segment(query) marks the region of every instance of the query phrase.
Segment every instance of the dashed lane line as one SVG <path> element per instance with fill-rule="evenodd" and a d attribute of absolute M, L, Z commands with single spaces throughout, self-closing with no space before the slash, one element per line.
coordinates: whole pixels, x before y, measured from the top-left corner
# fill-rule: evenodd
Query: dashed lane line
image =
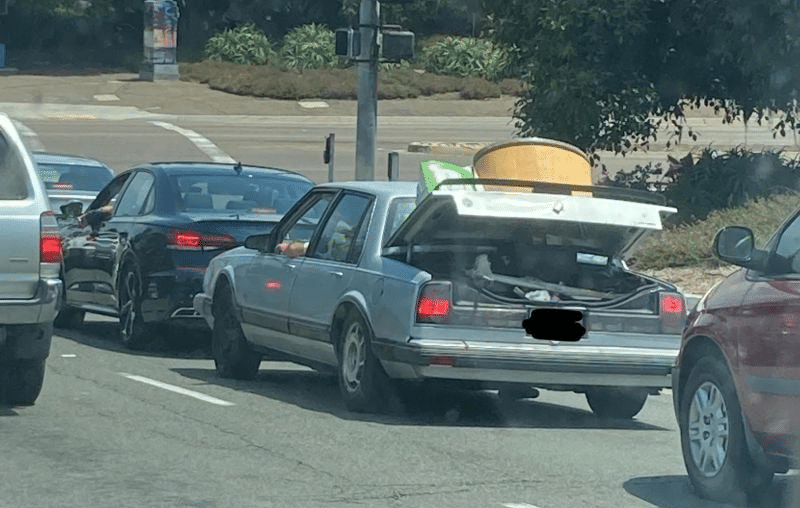
<path fill-rule="evenodd" d="M 152 124 L 181 134 L 194 144 L 199 150 L 205 154 L 215 162 L 228 163 L 234 163 L 237 162 L 208 139 L 194 131 L 182 128 L 168 122 L 156 121 L 151 121 Z"/>
<path fill-rule="evenodd" d="M 176 393 L 194 398 L 202 401 L 221 406 L 231 406 L 235 405 L 234 403 L 220 399 L 198 392 L 155 380 L 146 377 L 120 372 L 120 375 L 128 379 L 156 387 Z"/>
<path fill-rule="evenodd" d="M 505 503 L 501 506 L 503 506 L 507 508 L 539 508 L 538 506 L 525 503 Z"/>

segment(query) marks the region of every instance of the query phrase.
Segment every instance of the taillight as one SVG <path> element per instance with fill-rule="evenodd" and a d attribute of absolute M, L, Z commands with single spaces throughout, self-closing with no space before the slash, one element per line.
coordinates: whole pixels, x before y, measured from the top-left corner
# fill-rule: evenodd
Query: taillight
<path fill-rule="evenodd" d="M 52 187 L 53 189 L 60 190 L 69 190 L 73 188 L 73 183 L 60 182 L 58 183 L 54 183 Z"/>
<path fill-rule="evenodd" d="M 60 263 L 62 260 L 62 244 L 57 222 L 54 214 L 51 210 L 41 213 L 40 220 L 40 263 Z"/>
<path fill-rule="evenodd" d="M 682 295 L 674 293 L 660 293 L 660 313 L 662 325 L 662 333 L 681 333 L 684 329 L 686 318 L 686 311 L 684 299 Z"/>
<path fill-rule="evenodd" d="M 236 241 L 233 237 L 223 234 L 205 234 L 190 230 L 176 230 L 169 233 L 169 239 L 168 248 L 179 250 L 197 250 L 195 251 L 226 249 L 232 248 L 236 246 Z"/>
<path fill-rule="evenodd" d="M 418 301 L 417 308 L 417 321 L 429 323 L 444 323 L 449 315 L 451 308 L 452 285 L 448 282 L 429 282 L 422 287 Z"/>

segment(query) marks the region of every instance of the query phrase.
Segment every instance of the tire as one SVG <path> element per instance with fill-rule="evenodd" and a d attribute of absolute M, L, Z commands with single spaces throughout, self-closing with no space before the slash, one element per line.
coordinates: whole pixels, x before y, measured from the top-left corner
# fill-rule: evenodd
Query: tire
<path fill-rule="evenodd" d="M 371 330 L 364 319 L 358 311 L 351 310 L 343 320 L 337 343 L 338 366 L 337 370 L 340 390 L 347 409 L 354 412 L 384 412 L 390 402 L 389 379 L 378 360 L 373 354 L 371 346 L 372 340 Z"/>
<path fill-rule="evenodd" d="M 45 359 L 15 359 L 2 366 L 2 374 L 3 400 L 11 406 L 30 406 L 34 404 L 42 389 L 45 372 Z"/>
<path fill-rule="evenodd" d="M 244 380 L 252 380 L 257 376 L 261 362 L 262 356 L 251 348 L 244 335 L 239 321 L 233 311 L 232 297 L 229 290 L 217 292 L 221 301 L 217 302 L 218 308 L 214 316 L 214 324 L 212 332 L 212 352 L 217 373 L 222 377 Z"/>
<path fill-rule="evenodd" d="M 119 333 L 121 342 L 128 348 L 134 350 L 140 350 L 153 341 L 155 329 L 153 325 L 144 322 L 141 314 L 142 286 L 140 273 L 135 266 L 128 265 L 122 272 L 119 283 Z"/>
<path fill-rule="evenodd" d="M 58 328 L 67 329 L 72 329 L 80 327 L 83 323 L 85 315 L 85 311 L 77 308 L 69 307 L 65 305 L 57 314 L 54 320 L 54 326 Z"/>
<path fill-rule="evenodd" d="M 726 366 L 719 359 L 707 357 L 699 360 L 691 369 L 679 402 L 679 422 L 682 454 L 689 478 L 697 494 L 704 498 L 720 502 L 741 504 L 757 501 L 770 485 L 774 472 L 758 468 L 750 455 L 746 442 L 742 412 L 734 386 Z M 715 451 L 716 458 L 708 453 L 709 449 Z"/>
<path fill-rule="evenodd" d="M 627 419 L 631 419 L 637 415 L 643 407 L 646 401 L 648 395 L 647 391 L 641 389 L 625 388 L 594 388 L 587 391 L 585 394 L 587 401 L 594 414 L 602 418 Z"/>

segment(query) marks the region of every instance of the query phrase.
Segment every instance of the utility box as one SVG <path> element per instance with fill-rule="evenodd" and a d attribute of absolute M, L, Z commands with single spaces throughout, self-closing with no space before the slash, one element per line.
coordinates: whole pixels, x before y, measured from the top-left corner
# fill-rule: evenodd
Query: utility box
<path fill-rule="evenodd" d="M 140 79 L 149 81 L 160 80 L 179 80 L 179 75 L 176 56 L 177 48 L 177 34 L 179 11 L 177 3 L 173 0 L 144 0 L 144 58 L 140 68 Z"/>

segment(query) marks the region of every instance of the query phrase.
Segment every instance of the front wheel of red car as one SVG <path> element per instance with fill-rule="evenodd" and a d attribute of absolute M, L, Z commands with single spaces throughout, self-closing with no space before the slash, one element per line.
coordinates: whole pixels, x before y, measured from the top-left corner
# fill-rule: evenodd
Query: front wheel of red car
<path fill-rule="evenodd" d="M 751 457 L 747 447 L 741 409 L 731 377 L 726 367 L 720 360 L 713 358 L 703 358 L 694 365 L 689 374 L 679 405 L 679 417 L 682 453 L 689 478 L 695 490 L 701 497 L 720 502 L 741 504 L 756 501 L 769 486 L 774 472 L 758 468 Z"/>

